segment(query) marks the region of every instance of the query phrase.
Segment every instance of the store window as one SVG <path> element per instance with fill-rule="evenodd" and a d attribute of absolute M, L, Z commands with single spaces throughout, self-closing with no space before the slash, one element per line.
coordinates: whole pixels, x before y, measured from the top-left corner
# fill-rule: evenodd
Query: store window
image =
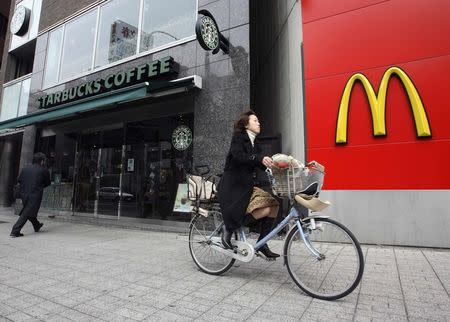
<path fill-rule="evenodd" d="M 50 32 L 49 37 L 47 53 L 47 60 L 45 69 L 44 80 L 44 86 L 47 87 L 58 82 L 58 74 L 59 64 L 61 52 L 61 48 L 63 36 L 63 28 L 61 27 Z"/>
<path fill-rule="evenodd" d="M 179 40 L 192 35 L 196 16 L 196 1 L 176 0 L 167 1 L 155 0 L 144 0 L 143 21 L 140 52 L 141 52 L 162 46 L 171 42 Z"/>
<path fill-rule="evenodd" d="M 66 79 L 91 70 L 92 68 L 92 55 L 94 47 L 95 32 L 96 26 L 96 9 L 86 14 L 67 24 L 65 28 L 63 48 L 60 76 L 61 80 Z"/>
<path fill-rule="evenodd" d="M 108 3 L 100 8 L 100 14 L 99 29 L 96 49 L 95 68 L 109 64 L 136 54 L 138 33 L 140 0 L 117 0 Z"/>
<path fill-rule="evenodd" d="M 44 89 L 62 82 L 84 75 L 93 70 L 101 68 L 130 57 L 168 47 L 183 41 L 194 39 L 197 0 L 112 0 L 50 32 L 44 75 Z"/>
<path fill-rule="evenodd" d="M 30 82 L 31 78 L 27 78 L 15 83 L 10 85 L 5 86 L 3 90 L 3 95 L 0 114 L 0 121 L 3 121 L 27 114 L 28 105 L 30 89 Z"/>
<path fill-rule="evenodd" d="M 21 87 L 21 83 L 17 83 L 15 84 L 4 88 L 2 104 L 2 108 L 0 116 L 0 121 L 2 121 L 14 118 L 17 116 L 17 112 L 20 96 Z"/>

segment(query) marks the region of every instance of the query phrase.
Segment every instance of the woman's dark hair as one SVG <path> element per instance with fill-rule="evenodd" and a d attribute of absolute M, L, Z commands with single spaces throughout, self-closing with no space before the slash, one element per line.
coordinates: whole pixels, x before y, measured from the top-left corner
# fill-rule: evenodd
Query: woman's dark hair
<path fill-rule="evenodd" d="M 38 152 L 33 155 L 33 158 L 32 163 L 35 164 L 40 164 L 44 161 L 46 160 L 46 155 L 44 153 Z"/>
<path fill-rule="evenodd" d="M 256 115 L 256 114 L 253 110 L 249 110 L 249 111 L 242 113 L 237 121 L 235 122 L 234 127 L 234 131 L 237 132 L 243 132 L 247 129 L 245 127 L 248 125 L 249 121 L 251 115 Z"/>

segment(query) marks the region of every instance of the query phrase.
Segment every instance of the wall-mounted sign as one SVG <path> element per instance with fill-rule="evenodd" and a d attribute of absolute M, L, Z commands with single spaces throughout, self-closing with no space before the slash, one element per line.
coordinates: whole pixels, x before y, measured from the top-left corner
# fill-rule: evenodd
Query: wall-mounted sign
<path fill-rule="evenodd" d="M 27 33 L 30 20 L 31 10 L 22 5 L 19 5 L 16 9 L 11 19 L 10 28 L 10 30 L 11 34 L 19 36 L 23 36 Z"/>
<path fill-rule="evenodd" d="M 83 98 L 95 95 L 115 89 L 126 87 L 138 83 L 164 76 L 178 73 L 178 65 L 171 56 L 170 56 L 157 60 L 113 74 L 107 76 L 103 78 L 87 82 L 74 87 L 39 97 L 38 100 L 40 109 L 53 107 L 60 104 L 66 103 Z"/>
<path fill-rule="evenodd" d="M 174 212 L 178 212 L 191 213 L 192 209 L 191 205 L 191 201 L 188 198 L 188 187 L 186 183 L 180 183 L 182 184 L 178 184 L 178 187 L 176 196 L 173 209 Z"/>
<path fill-rule="evenodd" d="M 216 21 L 212 15 L 208 10 L 203 9 L 198 11 L 203 16 L 198 18 L 195 29 L 196 33 L 196 37 L 199 43 L 204 50 L 210 51 L 214 54 L 218 53 L 219 49 L 222 49 L 223 52 L 227 54 L 229 53 L 229 43 L 227 39 L 220 33 L 219 28 Z"/>
<path fill-rule="evenodd" d="M 127 160 L 127 171 L 130 172 L 134 172 L 134 158 L 131 158 Z"/>
<path fill-rule="evenodd" d="M 392 75 L 397 75 L 402 83 L 409 98 L 415 123 L 417 136 L 420 137 L 431 137 L 431 131 L 426 113 L 419 94 L 412 81 L 404 71 L 398 67 L 390 67 L 383 75 L 377 95 L 367 77 L 360 73 L 354 74 L 348 81 L 345 87 L 340 104 L 336 130 L 336 143 L 341 144 L 347 142 L 347 123 L 350 97 L 353 88 L 356 81 L 360 81 L 363 86 L 369 102 L 373 125 L 373 132 L 374 136 L 386 136 L 386 125 L 385 114 L 387 89 L 389 81 Z"/>
<path fill-rule="evenodd" d="M 180 125 L 173 131 L 172 136 L 172 143 L 175 149 L 182 151 L 186 150 L 191 144 L 192 142 L 193 137 L 192 132 L 189 127 L 188 127 L 184 125 Z"/>

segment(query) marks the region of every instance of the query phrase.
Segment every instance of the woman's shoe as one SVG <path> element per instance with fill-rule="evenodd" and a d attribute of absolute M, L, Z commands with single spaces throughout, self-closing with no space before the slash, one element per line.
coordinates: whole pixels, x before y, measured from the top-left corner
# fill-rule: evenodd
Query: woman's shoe
<path fill-rule="evenodd" d="M 221 239 L 223 247 L 226 249 L 233 249 L 233 246 L 231 242 L 231 239 L 233 232 L 228 231 L 225 226 L 223 226 Z"/>
<path fill-rule="evenodd" d="M 266 258 L 272 259 L 280 257 L 280 255 L 271 251 L 266 243 L 265 245 L 261 247 L 258 251 L 262 253 Z"/>

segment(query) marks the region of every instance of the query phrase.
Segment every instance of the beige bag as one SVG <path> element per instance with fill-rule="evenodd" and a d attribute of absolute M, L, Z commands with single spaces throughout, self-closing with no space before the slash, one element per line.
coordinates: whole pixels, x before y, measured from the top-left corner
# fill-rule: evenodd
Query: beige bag
<path fill-rule="evenodd" d="M 188 175 L 188 198 L 194 202 L 197 198 L 203 201 L 206 201 L 215 198 L 217 194 L 217 191 L 215 182 L 209 180 L 205 180 L 203 177 L 195 175 Z"/>

